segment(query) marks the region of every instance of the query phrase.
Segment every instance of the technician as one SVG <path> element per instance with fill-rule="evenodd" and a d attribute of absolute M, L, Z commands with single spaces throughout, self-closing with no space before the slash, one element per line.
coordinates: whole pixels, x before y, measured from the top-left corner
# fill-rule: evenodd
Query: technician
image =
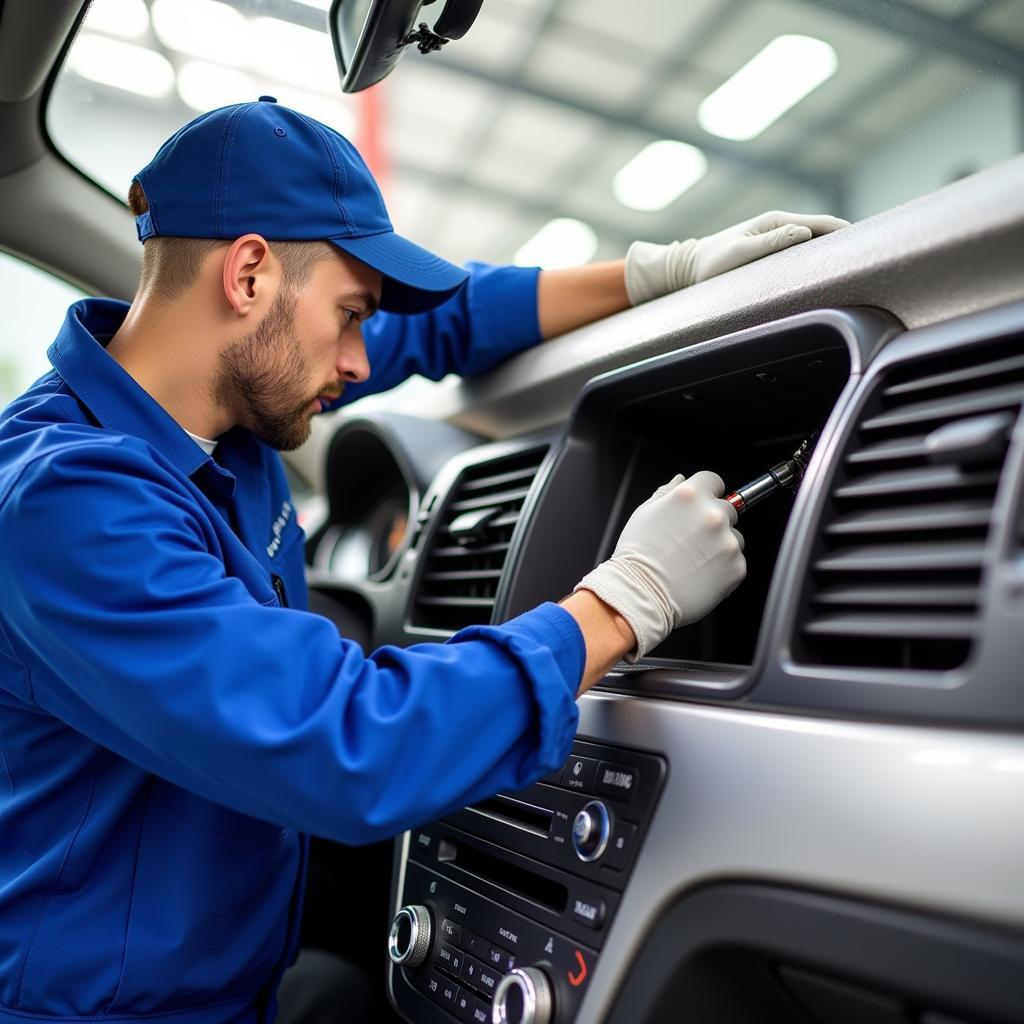
<path fill-rule="evenodd" d="M 354 844 L 386 837 L 503 789 L 519 788 L 565 761 L 578 721 L 574 701 L 623 657 L 641 657 L 678 625 L 701 618 L 740 582 L 746 570 L 734 515 L 713 472 L 672 479 L 634 512 L 614 553 L 559 604 L 547 603 L 501 625 L 465 628 L 447 643 L 382 648 L 367 656 L 306 606 L 302 540 L 279 456 L 307 439 L 311 415 L 418 374 L 479 373 L 540 340 L 842 225 L 834 218 L 771 214 L 706 239 L 656 246 L 637 242 L 626 261 L 558 273 L 507 267 L 457 268 L 395 234 L 375 182 L 353 146 L 332 130 L 267 98 L 203 114 L 170 138 L 132 184 L 131 202 L 144 248 L 142 278 L 133 303 L 91 298 L 75 303 L 48 354 L 54 368 L 0 414 L 0 923 L 0 1023 L 158 1019 L 163 1024 L 237 1024 L 274 1019 L 277 982 L 296 954 L 309 833 Z"/>

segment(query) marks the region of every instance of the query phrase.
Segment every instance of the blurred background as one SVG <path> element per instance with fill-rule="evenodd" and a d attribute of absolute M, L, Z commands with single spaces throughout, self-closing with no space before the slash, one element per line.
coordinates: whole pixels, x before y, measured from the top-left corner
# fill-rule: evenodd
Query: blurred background
<path fill-rule="evenodd" d="M 426 57 L 409 48 L 393 75 L 366 93 L 342 96 L 327 27 L 327 0 L 94 0 L 50 97 L 46 121 L 54 146 L 84 173 L 123 200 L 133 176 L 170 134 L 200 111 L 269 94 L 339 129 L 359 144 L 381 182 L 397 230 L 456 262 L 477 259 L 554 267 L 619 257 L 634 238 L 662 241 L 706 234 L 763 211 L 780 208 L 862 219 L 1005 159 L 1024 149 L 1024 4 L 1016 0 L 496 0 L 487 0 L 468 36 Z M 32 295 L 41 287 L 55 309 L 77 293 L 0 254 L 0 287 L 5 295 Z M 19 316 L 15 309 L 0 336 L 0 397 L 35 368 L 10 351 Z"/>

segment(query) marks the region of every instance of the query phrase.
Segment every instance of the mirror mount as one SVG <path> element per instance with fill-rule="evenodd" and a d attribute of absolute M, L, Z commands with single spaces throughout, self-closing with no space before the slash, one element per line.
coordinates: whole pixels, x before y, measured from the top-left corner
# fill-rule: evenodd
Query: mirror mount
<path fill-rule="evenodd" d="M 437 52 L 451 40 L 462 38 L 472 25 L 484 0 L 333 0 L 329 14 L 330 30 L 343 92 L 352 93 L 368 88 L 390 74 L 406 47 L 415 44 L 422 54 Z M 428 7 L 431 16 L 423 19 Z"/>

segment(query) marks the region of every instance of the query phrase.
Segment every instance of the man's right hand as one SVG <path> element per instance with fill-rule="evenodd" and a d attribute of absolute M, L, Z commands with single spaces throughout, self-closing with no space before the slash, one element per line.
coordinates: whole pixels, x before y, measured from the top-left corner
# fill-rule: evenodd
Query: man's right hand
<path fill-rule="evenodd" d="M 675 628 L 702 618 L 739 585 L 746 573 L 742 536 L 735 528 L 737 513 L 731 504 L 721 498 L 725 487 L 719 475 L 703 470 L 686 479 L 679 473 L 636 509 L 622 530 L 613 555 L 582 579 L 573 590 L 588 589 L 623 617 L 635 635 L 636 645 L 625 657 L 632 663 L 658 645 Z"/>

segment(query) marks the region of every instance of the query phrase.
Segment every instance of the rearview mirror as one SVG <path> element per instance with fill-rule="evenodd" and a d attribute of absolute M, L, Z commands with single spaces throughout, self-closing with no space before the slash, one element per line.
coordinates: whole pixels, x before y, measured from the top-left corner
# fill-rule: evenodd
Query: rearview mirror
<path fill-rule="evenodd" d="M 450 40 L 462 38 L 472 25 L 484 0 L 333 0 L 328 18 L 343 92 L 358 92 L 380 81 L 390 73 L 407 46 L 416 45 L 422 54 L 438 50 Z"/>

